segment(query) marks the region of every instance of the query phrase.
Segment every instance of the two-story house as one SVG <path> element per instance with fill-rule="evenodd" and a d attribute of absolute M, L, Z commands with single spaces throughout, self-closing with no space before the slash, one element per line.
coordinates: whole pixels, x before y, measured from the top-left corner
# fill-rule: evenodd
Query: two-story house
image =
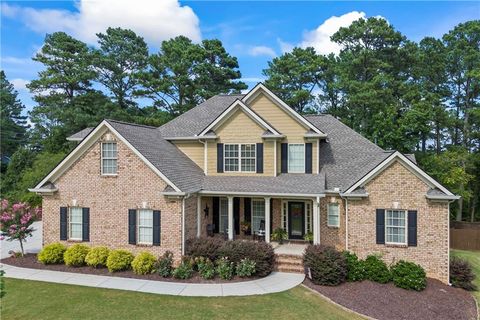
<path fill-rule="evenodd" d="M 233 238 L 249 238 L 263 229 L 268 243 L 272 230 L 280 227 L 287 231 L 289 239 L 302 239 L 306 233 L 312 232 L 314 243 L 328 245 L 355 252 L 362 258 L 369 254 L 380 253 L 387 263 L 402 259 L 416 262 L 425 268 L 429 276 L 448 282 L 449 246 L 449 203 L 458 198 L 418 167 L 413 156 L 381 149 L 330 115 L 300 115 L 260 83 L 246 95 L 217 95 L 159 128 L 105 120 L 96 127 L 84 130 L 68 138 L 79 142 L 77 147 L 31 191 L 43 195 L 43 243 L 84 241 L 91 245 L 106 245 L 112 248 L 123 248 L 136 252 L 148 249 L 157 256 L 170 249 L 178 262 L 184 252 L 186 239 L 207 235 L 208 230 Z M 241 226 L 250 226 L 242 233 Z"/>

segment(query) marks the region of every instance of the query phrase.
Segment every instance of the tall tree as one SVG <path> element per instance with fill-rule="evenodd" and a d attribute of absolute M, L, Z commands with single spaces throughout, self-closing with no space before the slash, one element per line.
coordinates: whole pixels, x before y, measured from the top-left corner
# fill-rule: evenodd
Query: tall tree
<path fill-rule="evenodd" d="M 160 109 L 168 111 L 171 115 L 178 115 L 188 110 L 204 100 L 216 94 L 225 93 L 235 93 L 248 87 L 242 82 L 238 81 L 241 76 L 236 58 L 229 55 L 218 40 L 205 40 L 200 44 L 194 44 L 190 39 L 180 36 L 162 43 L 160 52 L 149 57 L 149 68 L 138 76 L 143 86 L 136 93 L 137 95 L 146 96 L 153 100 L 155 106 Z"/>
<path fill-rule="evenodd" d="M 18 98 L 18 93 L 7 79 L 3 69 L 0 73 L 0 149 L 1 147 L 0 154 L 3 163 L 4 157 L 10 158 L 16 150 L 26 142 L 26 131 L 28 127 L 26 123 L 26 116 L 22 115 L 22 112 L 25 107 Z"/>
<path fill-rule="evenodd" d="M 97 35 L 100 48 L 95 51 L 95 57 L 94 61 L 95 69 L 98 73 L 98 81 L 108 89 L 117 103 L 124 109 L 135 105 L 133 98 L 133 93 L 139 84 L 137 76 L 147 65 L 148 55 L 148 49 L 147 45 L 142 37 L 136 35 L 133 31 L 120 28 L 108 28 L 105 33 L 98 33 Z"/>

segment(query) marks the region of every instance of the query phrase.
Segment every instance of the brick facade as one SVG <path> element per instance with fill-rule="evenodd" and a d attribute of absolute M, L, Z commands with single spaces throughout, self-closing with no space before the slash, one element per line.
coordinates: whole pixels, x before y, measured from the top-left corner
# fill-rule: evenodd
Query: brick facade
<path fill-rule="evenodd" d="M 447 202 L 433 202 L 426 199 L 425 195 L 430 187 L 426 184 L 397 161 L 367 184 L 365 188 L 369 195 L 367 199 L 348 202 L 348 249 L 356 253 L 361 259 L 372 253 L 380 253 L 385 263 L 390 264 L 402 259 L 420 264 L 426 271 L 428 276 L 439 279 L 444 282 L 448 282 L 449 245 L 448 240 L 448 224 L 449 214 Z M 375 221 L 375 209 L 380 208 L 388 209 L 396 207 L 394 202 L 398 202 L 398 209 L 417 210 L 417 246 L 413 247 L 376 244 Z"/>
<path fill-rule="evenodd" d="M 345 219 L 345 201 L 341 197 L 332 195 L 328 195 L 320 200 L 320 243 L 323 245 L 332 246 L 339 250 L 345 250 L 345 244 L 346 238 L 345 234 L 346 228 Z M 334 227 L 328 226 L 328 213 L 327 209 L 328 203 L 338 203 L 339 207 L 340 220 L 339 223 L 340 223 L 339 227 Z"/>
<path fill-rule="evenodd" d="M 121 141 L 117 141 L 118 157 L 118 176 L 102 176 L 100 164 L 100 141 L 105 139 L 105 135 L 78 159 L 55 183 L 59 191 L 51 196 L 43 196 L 43 240 L 44 244 L 60 241 L 60 207 L 66 207 L 73 206 L 75 201 L 77 206 L 90 208 L 90 241 L 86 244 L 92 246 L 104 245 L 114 249 L 122 248 L 137 253 L 144 250 L 150 251 L 156 255 L 161 255 L 167 250 L 172 251 L 176 260 L 180 259 L 181 253 L 181 220 L 182 200 L 169 200 L 160 194 L 166 186 L 165 182 L 157 175 Z M 161 246 L 148 246 L 128 245 L 128 209 L 142 208 L 144 204 L 147 208 L 161 210 Z M 186 207 L 194 200 L 196 205 L 196 199 L 186 199 Z M 61 241 L 70 246 L 71 241 Z M 114 138 L 113 133 L 110 139 Z"/>

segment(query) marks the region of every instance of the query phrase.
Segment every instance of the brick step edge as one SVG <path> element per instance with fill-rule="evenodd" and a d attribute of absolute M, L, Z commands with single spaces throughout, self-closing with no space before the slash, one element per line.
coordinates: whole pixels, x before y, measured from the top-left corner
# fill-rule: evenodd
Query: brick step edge
<path fill-rule="evenodd" d="M 281 267 L 277 267 L 276 266 L 275 271 L 280 272 L 292 273 L 296 273 L 303 274 L 304 272 L 303 266 L 302 268 L 293 268 Z"/>
<path fill-rule="evenodd" d="M 302 262 L 292 261 L 278 261 L 274 264 L 282 266 L 280 265 L 296 266 L 303 267 L 303 263 Z"/>

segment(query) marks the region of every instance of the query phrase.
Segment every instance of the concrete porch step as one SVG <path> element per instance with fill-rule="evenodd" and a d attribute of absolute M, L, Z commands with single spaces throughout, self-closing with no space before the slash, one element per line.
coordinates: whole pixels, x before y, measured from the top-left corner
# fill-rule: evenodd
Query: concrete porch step
<path fill-rule="evenodd" d="M 276 257 L 276 263 L 275 268 L 276 270 L 281 272 L 298 273 L 303 273 L 304 271 L 302 256 L 297 255 L 283 254 L 277 254 Z"/>
<path fill-rule="evenodd" d="M 304 269 L 303 266 L 293 267 L 281 266 L 277 266 L 274 270 L 279 272 L 294 273 L 304 273 Z"/>

